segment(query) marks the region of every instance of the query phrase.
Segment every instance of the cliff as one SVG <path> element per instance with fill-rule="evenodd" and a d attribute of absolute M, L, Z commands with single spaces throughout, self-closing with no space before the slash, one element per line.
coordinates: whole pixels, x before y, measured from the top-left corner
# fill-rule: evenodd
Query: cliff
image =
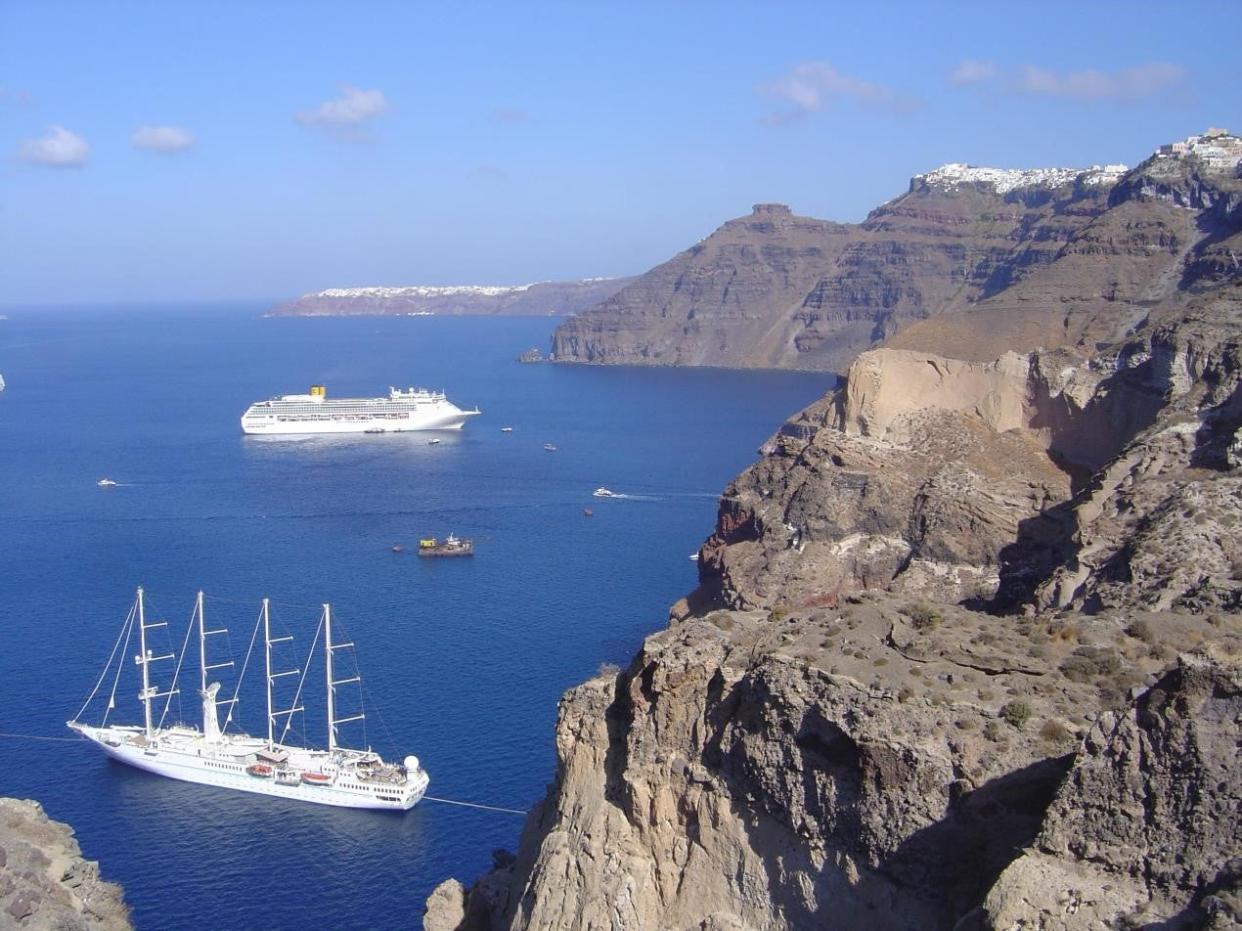
<path fill-rule="evenodd" d="M 563 323 L 553 336 L 553 354 L 560 361 L 614 364 L 709 365 L 843 371 L 860 352 L 880 344 L 913 349 L 953 345 L 953 357 L 981 361 L 1038 348 L 1078 347 L 1122 337 L 1157 304 L 1213 275 L 1224 279 L 1237 268 L 1239 182 L 1235 167 L 1206 164 L 1199 159 L 1153 157 L 1131 172 L 1123 166 L 1022 171 L 947 165 L 912 179 L 907 192 L 872 212 L 861 225 L 839 224 L 796 216 L 784 205 L 757 205 L 750 217 L 731 220 L 696 245 L 650 271 L 597 306 Z"/>
<path fill-rule="evenodd" d="M 48 819 L 38 802 L 0 798 L 0 928 L 69 931 L 121 931 L 132 928 L 120 888 L 101 879 L 97 863 L 83 859 L 70 827 Z"/>
<path fill-rule="evenodd" d="M 1195 187 L 1197 166 L 1152 163 L 1108 190 L 1107 212 L 1150 198 L 1192 217 L 1202 238 L 1176 249 L 1158 284 L 1135 285 L 1145 259 L 1127 244 L 1108 259 L 1129 298 L 1064 300 L 1055 325 L 1039 300 L 1017 316 L 981 298 L 973 328 L 1003 332 L 1016 348 L 981 360 L 955 327 L 919 326 L 919 341 L 863 352 L 837 389 L 788 420 L 721 497 L 715 530 L 700 549 L 700 582 L 622 673 L 592 680 L 564 696 L 557 722 L 557 778 L 529 818 L 516 857 L 466 888 L 451 880 L 435 892 L 424 923 L 428 929 L 820 929 L 1227 928 L 1242 922 L 1242 774 L 1236 764 L 1242 707 L 1242 272 L 1220 260 L 1240 228 L 1228 184 Z M 1053 344 L 1066 332 L 1092 335 L 1051 347 L 1024 347 L 1021 336 L 1041 318 Z M 1084 248 L 1075 246 L 1014 284 L 1021 289 Z M 1143 315 L 1118 326 L 1118 307 Z M 997 183 L 967 175 L 965 185 Z"/>
<path fill-rule="evenodd" d="M 563 282 L 546 282 L 517 286 L 428 286 L 335 288 L 303 295 L 295 300 L 280 304 L 268 311 L 267 316 L 406 315 L 412 314 L 457 315 L 565 316 L 579 312 L 607 298 L 628 284 L 632 278 L 596 278 Z"/>

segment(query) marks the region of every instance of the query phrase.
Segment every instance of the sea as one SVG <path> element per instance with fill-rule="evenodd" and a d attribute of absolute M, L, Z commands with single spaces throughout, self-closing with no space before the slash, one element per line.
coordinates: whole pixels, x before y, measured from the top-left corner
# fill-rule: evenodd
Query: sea
<path fill-rule="evenodd" d="M 554 318 L 264 318 L 262 304 L 243 304 L 9 310 L 0 332 L 0 597 L 0 795 L 38 799 L 52 818 L 72 824 L 85 856 L 100 861 L 105 878 L 121 883 L 138 929 L 387 928 L 420 926 L 424 899 L 446 877 L 470 881 L 492 865 L 494 850 L 514 850 L 524 821 L 522 812 L 542 797 L 555 772 L 554 726 L 561 693 L 609 664 L 627 666 L 645 636 L 664 626 L 669 606 L 696 585 L 695 551 L 712 529 L 718 496 L 784 419 L 832 387 L 833 376 L 775 372 L 518 364 L 519 351 L 547 345 Z M 143 589 L 155 650 L 187 655 L 173 696 L 156 706 L 156 718 L 199 724 L 197 646 L 184 640 L 197 590 L 203 590 L 208 627 L 228 630 L 212 638 L 213 679 L 238 698 L 233 729 L 265 732 L 261 639 L 238 686 L 263 597 L 269 597 L 284 668 L 307 671 L 289 740 L 326 743 L 322 659 L 308 655 L 323 603 L 331 603 L 339 638 L 351 639 L 364 686 L 355 697 L 364 719 L 341 727 L 345 745 L 374 748 L 390 759 L 416 754 L 431 775 L 429 799 L 404 814 L 343 810 L 171 781 L 112 762 L 65 729 L 98 681 L 140 585 Z M 305 390 L 322 382 L 333 396 L 376 396 L 392 385 L 442 388 L 457 405 L 482 410 L 460 433 L 278 438 L 242 436 L 238 418 L 251 401 Z M 127 655 L 118 681 L 108 676 L 82 720 L 139 723 L 138 670 Z M 451 533 L 475 540 L 474 558 L 418 559 L 418 539 Z M 166 689 L 179 660 L 153 665 Z M 601 485 L 624 497 L 593 498 Z"/>

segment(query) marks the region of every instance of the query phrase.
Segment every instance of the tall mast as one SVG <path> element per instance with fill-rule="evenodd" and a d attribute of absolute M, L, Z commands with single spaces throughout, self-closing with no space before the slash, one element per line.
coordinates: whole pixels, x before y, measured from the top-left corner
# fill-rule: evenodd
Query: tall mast
<path fill-rule="evenodd" d="M 151 691 L 148 665 L 150 658 L 146 643 L 146 631 L 143 587 L 138 587 L 137 592 L 138 617 L 140 633 L 140 662 L 142 669 L 142 689 L 140 696 L 144 706 L 144 715 L 145 735 L 149 738 L 153 735 L 151 700 Z"/>
<path fill-rule="evenodd" d="M 270 633 L 269 601 L 265 596 L 262 600 L 262 612 L 265 642 L 265 668 L 268 747 L 270 751 L 274 743 L 273 734 L 274 722 L 272 704 L 271 640 Z"/>
<path fill-rule="evenodd" d="M 195 612 L 197 616 L 198 623 L 200 662 L 200 695 L 205 694 L 207 689 L 206 637 L 204 626 L 203 605 L 203 593 L 200 589 L 196 594 Z"/>
<path fill-rule="evenodd" d="M 337 686 L 361 681 L 357 674 L 341 680 L 333 679 L 333 655 L 335 651 L 355 647 L 352 642 L 334 643 L 332 639 L 331 624 L 331 606 L 324 603 L 325 648 L 325 659 L 327 687 L 328 738 L 329 753 L 337 749 L 337 728 L 341 724 L 365 719 L 365 712 L 339 719 L 335 717 L 335 690 Z"/>
<path fill-rule="evenodd" d="M 167 622 L 158 622 L 148 625 L 145 621 L 144 590 L 141 586 L 137 590 L 137 611 L 140 634 L 140 654 L 135 660 L 142 668 L 142 689 L 138 696 L 144 707 L 144 733 L 149 738 L 154 735 L 151 704 L 152 699 L 169 696 L 178 692 L 175 674 L 173 682 L 168 691 L 160 692 L 158 687 L 151 685 L 149 673 L 149 663 L 174 658 L 175 654 L 171 652 L 156 657 L 147 646 L 146 630 L 167 626 Z"/>
<path fill-rule="evenodd" d="M 334 689 L 332 661 L 333 657 L 333 647 L 331 627 L 331 612 L 330 603 L 323 604 L 324 614 L 325 640 L 325 660 L 327 691 L 328 741 L 328 749 L 330 753 L 336 749 L 336 724 L 334 720 Z"/>
<path fill-rule="evenodd" d="M 290 641 L 294 638 L 290 635 L 275 638 L 271 638 L 269 600 L 265 597 L 262 601 L 262 615 L 265 639 L 265 653 L 266 693 L 268 728 L 268 749 L 273 750 L 275 746 L 274 731 L 277 716 L 286 716 L 286 732 L 291 715 L 305 709 L 298 704 L 296 695 L 294 706 L 288 709 L 280 710 L 273 709 L 273 684 L 276 679 L 286 676 L 301 674 L 301 670 L 297 668 L 273 673 L 271 662 L 272 656 L 271 649 L 274 644 Z"/>

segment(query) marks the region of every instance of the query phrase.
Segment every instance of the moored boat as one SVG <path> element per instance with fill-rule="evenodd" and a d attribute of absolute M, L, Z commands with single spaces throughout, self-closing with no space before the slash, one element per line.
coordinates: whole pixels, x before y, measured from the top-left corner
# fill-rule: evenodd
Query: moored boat
<path fill-rule="evenodd" d="M 458 538 L 451 533 L 442 541 L 434 538 L 424 538 L 419 541 L 418 553 L 419 557 L 444 557 L 473 556 L 473 540 Z"/>
<path fill-rule="evenodd" d="M 251 644 L 262 634 L 266 687 L 267 739 L 230 730 L 247 662 L 229 700 L 218 697 L 222 684 L 208 681 L 211 671 L 234 666 L 232 661 L 209 662 L 208 641 L 226 629 L 206 629 L 201 591 L 198 595 L 185 643 L 197 627 L 199 647 L 199 690 L 202 712 L 202 728 L 182 723 L 165 724 L 183 664 L 178 661 L 169 683 L 156 685 L 151 667 L 177 659 L 175 652 L 157 653 L 147 633 L 168 624 L 148 621 L 141 587 L 106 665 L 89 697 L 67 727 L 98 746 L 111 758 L 158 775 L 194 783 L 341 807 L 406 811 L 422 799 L 430 780 L 416 756 L 408 755 L 399 763 L 388 763 L 374 750 L 345 747 L 338 739 L 342 725 L 365 719 L 360 674 L 351 675 L 339 665 L 354 643 L 334 640 L 332 606 L 324 604 L 313 644 L 322 644 L 327 712 L 327 750 L 285 744 L 294 715 L 305 710 L 299 702 L 309 662 L 296 669 L 273 669 L 273 645 L 294 639 L 290 636 L 272 637 L 269 600 L 263 598 Z M 138 699 L 143 708 L 142 725 L 108 723 L 130 642 L 137 640 L 136 664 L 142 672 Z M 289 675 L 302 677 L 290 708 L 275 706 L 273 683 Z M 338 715 L 338 690 L 358 682 L 357 713 Z M 81 718 L 101 694 L 107 699 L 101 724 L 86 724 Z M 111 692 L 100 693 L 114 665 Z M 222 722 L 220 708 L 227 710 Z"/>
<path fill-rule="evenodd" d="M 410 387 L 406 389 L 390 387 L 387 397 L 361 398 L 329 398 L 325 385 L 312 385 L 308 394 L 279 396 L 250 405 L 240 419 L 243 433 L 263 435 L 346 433 L 368 434 L 428 430 L 460 430 L 468 418 L 480 415 L 479 409 L 463 410 L 448 400 L 443 392 Z"/>

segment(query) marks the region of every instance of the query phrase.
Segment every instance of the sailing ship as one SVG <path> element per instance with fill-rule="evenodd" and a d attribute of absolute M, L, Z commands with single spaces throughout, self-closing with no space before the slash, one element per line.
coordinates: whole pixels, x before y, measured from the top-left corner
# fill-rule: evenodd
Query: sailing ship
<path fill-rule="evenodd" d="M 334 654 L 354 647 L 354 643 L 333 641 L 331 605 L 324 603 L 311 654 L 322 633 L 326 677 L 327 749 L 314 749 L 285 743 L 295 714 L 305 710 L 300 703 L 307 668 L 275 670 L 272 664 L 273 645 L 293 640 L 292 636 L 272 637 L 269 599 L 263 598 L 251 645 L 252 649 L 262 629 L 266 686 L 267 738 L 229 732 L 250 654 L 249 650 L 231 699 L 219 699 L 220 682 L 208 682 L 211 671 L 234 666 L 232 661 L 209 663 L 209 640 L 228 631 L 206 628 L 203 593 L 199 591 L 186 639 L 197 628 L 199 647 L 199 692 L 202 710 L 202 728 L 180 723 L 164 726 L 173 695 L 179 695 L 180 660 L 166 690 L 152 683 L 152 665 L 177 659 L 173 650 L 157 655 L 149 644 L 148 631 L 168 627 L 165 621 L 147 623 L 143 588 L 139 590 L 96 687 L 68 727 L 120 762 L 163 776 L 196 783 L 334 806 L 367 809 L 409 810 L 423 797 L 430 779 L 416 756 L 406 756 L 401 764 L 389 763 L 374 751 L 348 748 L 338 742 L 341 725 L 365 719 L 365 712 L 337 717 L 337 688 L 361 682 L 359 674 L 335 679 Z M 143 725 L 108 724 L 108 717 L 115 708 L 120 673 L 136 628 L 139 650 L 133 661 L 141 668 L 141 688 L 137 697 L 143 708 Z M 102 723 L 95 726 L 80 720 L 100 690 L 115 660 L 116 670 Z M 300 675 L 296 694 L 289 708 L 275 709 L 273 687 L 279 679 Z M 153 704 L 164 698 L 163 710 L 157 721 Z M 221 707 L 228 708 L 223 724 L 219 720 Z"/>

